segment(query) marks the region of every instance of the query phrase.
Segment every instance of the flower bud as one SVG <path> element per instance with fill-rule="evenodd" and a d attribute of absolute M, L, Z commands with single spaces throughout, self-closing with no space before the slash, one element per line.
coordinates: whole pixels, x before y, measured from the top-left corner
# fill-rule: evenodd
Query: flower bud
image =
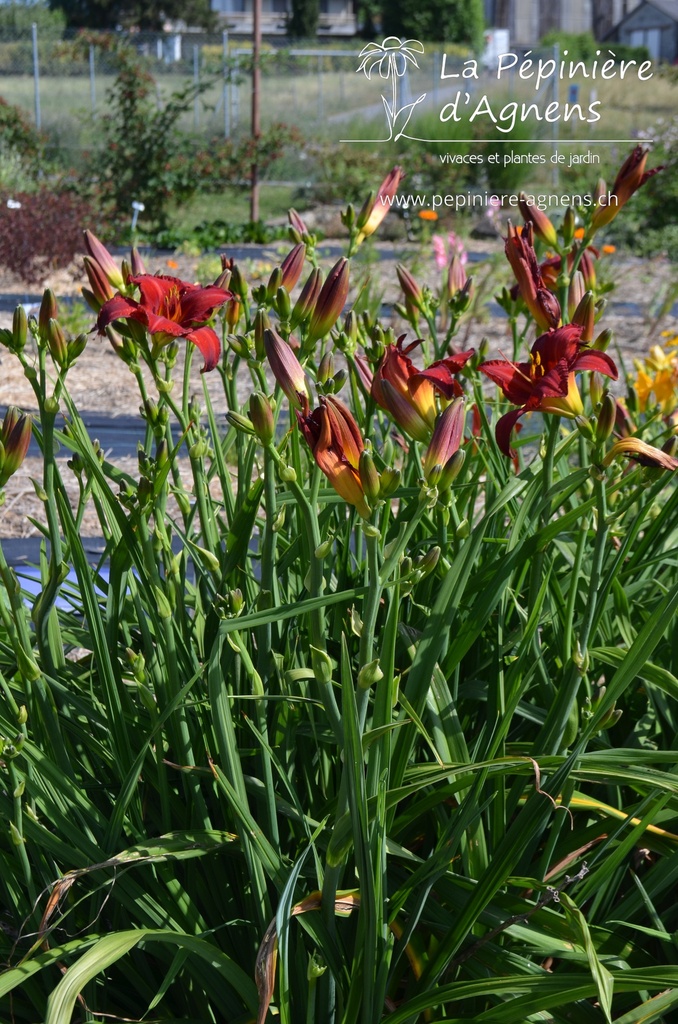
<path fill-rule="evenodd" d="M 230 282 L 232 274 L 230 267 L 228 267 L 223 269 L 214 281 L 214 286 L 230 292 Z"/>
<path fill-rule="evenodd" d="M 369 504 L 373 505 L 380 496 L 381 490 L 381 484 L 380 477 L 375 465 L 372 453 L 365 448 L 360 454 L 359 461 L 359 473 L 361 485 Z"/>
<path fill-rule="evenodd" d="M 301 410 L 308 401 L 308 397 L 304 372 L 302 367 L 288 343 L 284 341 L 273 328 L 263 330 L 263 343 L 268 362 L 276 380 L 287 397 L 292 407 Z"/>
<path fill-rule="evenodd" d="M 265 300 L 267 303 L 271 303 L 279 288 L 284 283 L 283 278 L 283 274 L 280 267 L 275 267 L 272 272 L 265 290 Z"/>
<path fill-rule="evenodd" d="M 599 412 L 596 427 L 596 442 L 600 444 L 604 443 L 610 436 L 615 424 L 617 408 L 617 404 L 614 398 L 608 392 L 602 400 L 601 408 Z"/>
<path fill-rule="evenodd" d="M 236 355 L 245 360 L 250 359 L 250 350 L 247 338 L 242 335 L 238 335 L 228 334 L 226 340 L 228 345 Z"/>
<path fill-rule="evenodd" d="M 385 500 L 396 492 L 400 486 L 401 476 L 400 471 L 394 468 L 388 467 L 380 473 L 380 497 Z"/>
<path fill-rule="evenodd" d="M 453 454 L 444 465 L 443 470 L 438 485 L 440 491 L 447 490 L 457 478 L 464 464 L 465 458 L 465 452 L 460 449 Z"/>
<path fill-rule="evenodd" d="M 49 350 L 54 362 L 62 369 L 68 365 L 68 343 L 65 332 L 56 319 L 49 319 L 47 326 L 46 339 Z"/>
<path fill-rule="evenodd" d="M 273 411 L 268 397 L 261 392 L 255 392 L 250 396 L 249 405 L 249 415 L 256 434 L 265 446 L 272 444 L 275 432 L 275 427 Z"/>
<path fill-rule="evenodd" d="M 400 285 L 405 295 L 406 302 L 408 302 L 418 310 L 422 310 L 424 302 L 422 290 L 414 278 L 410 273 L 402 264 L 397 264 L 396 271 Z"/>
<path fill-rule="evenodd" d="M 0 431 L 0 487 L 4 486 L 12 475 L 17 471 L 23 462 L 30 444 L 32 425 L 30 416 L 23 414 L 14 406 L 10 406 L 7 410 Z"/>
<path fill-rule="evenodd" d="M 248 292 L 248 286 L 237 263 L 232 268 L 230 284 L 230 290 L 244 302 L 247 300 Z"/>
<path fill-rule="evenodd" d="M 230 332 L 234 332 L 240 319 L 242 307 L 242 304 L 239 298 L 234 298 L 227 301 L 224 307 L 224 320 Z"/>
<path fill-rule="evenodd" d="M 309 326 L 307 340 L 311 343 L 327 335 L 341 314 L 348 296 L 350 263 L 343 256 L 333 267 L 321 289 L 316 302 Z"/>
<path fill-rule="evenodd" d="M 589 385 L 589 391 L 593 408 L 595 409 L 602 400 L 604 392 L 604 387 L 602 375 L 598 371 L 594 371 L 590 374 Z"/>
<path fill-rule="evenodd" d="M 572 323 L 575 312 L 579 306 L 585 294 L 584 279 L 581 272 L 578 269 L 571 278 L 568 293 L 568 312 Z"/>
<path fill-rule="evenodd" d="M 314 268 L 311 272 L 296 302 L 289 319 L 291 329 L 294 330 L 305 320 L 313 314 L 322 286 L 322 276 L 319 268 Z"/>
<path fill-rule="evenodd" d="M 447 295 L 452 298 L 464 289 L 468 280 L 464 266 L 458 253 L 455 253 L 452 257 L 448 268 L 447 279 Z"/>
<path fill-rule="evenodd" d="M 265 357 L 265 352 L 263 340 L 264 331 L 271 327 L 270 319 L 265 309 L 258 309 L 255 316 L 254 327 L 254 343 L 256 359 L 261 362 Z"/>
<path fill-rule="evenodd" d="M 602 331 L 596 338 L 592 345 L 593 348 L 599 351 L 606 351 L 613 337 L 613 331 L 609 328 Z"/>
<path fill-rule="evenodd" d="M 435 569 L 438 563 L 441 553 L 441 548 L 438 546 L 433 546 L 423 555 L 418 557 L 415 561 L 414 565 L 421 575 L 420 578 L 424 578 L 432 573 Z"/>
<path fill-rule="evenodd" d="M 97 263 L 108 280 L 114 289 L 122 289 L 126 282 L 121 272 L 110 253 L 92 232 L 85 230 L 84 235 L 85 246 L 89 257 Z"/>
<path fill-rule="evenodd" d="M 579 431 L 587 440 L 592 441 L 595 437 L 593 428 L 588 418 L 583 415 L 579 415 L 575 417 L 575 422 Z"/>
<path fill-rule="evenodd" d="M 404 174 L 400 166 L 395 166 L 382 182 L 375 197 L 368 197 L 357 217 L 356 223 L 359 233 L 356 239 L 356 244 L 360 245 L 364 239 L 374 233 L 387 215 Z"/>
<path fill-rule="evenodd" d="M 303 269 L 306 253 L 306 245 L 303 243 L 298 243 L 288 254 L 282 262 L 280 267 L 281 275 L 281 284 L 290 293 L 297 284 Z"/>
<path fill-rule="evenodd" d="M 282 285 L 278 290 L 273 301 L 274 308 L 279 318 L 283 322 L 290 320 L 291 310 L 291 302 L 288 290 Z"/>
<path fill-rule="evenodd" d="M 235 411 L 229 410 L 226 414 L 226 419 L 234 428 L 240 432 L 253 436 L 257 433 L 251 420 Z"/>
<path fill-rule="evenodd" d="M 148 273 L 146 266 L 136 247 L 133 247 L 130 256 L 130 261 L 132 276 L 144 275 Z"/>
<path fill-rule="evenodd" d="M 585 343 L 592 343 L 594 334 L 596 312 L 593 292 L 589 291 L 583 294 L 572 314 L 572 323 L 582 327 L 581 341 Z M 578 271 L 574 278 L 579 278 L 581 287 L 583 290 L 583 277 Z M 572 294 L 572 285 L 570 291 Z"/>
<path fill-rule="evenodd" d="M 27 339 L 28 324 L 27 317 L 24 307 L 19 304 L 14 311 L 12 327 L 12 347 L 14 352 L 21 353 L 25 346 Z"/>
<path fill-rule="evenodd" d="M 108 279 L 98 263 L 90 257 L 85 256 L 83 261 L 91 290 L 90 293 L 94 299 L 94 308 L 97 312 L 107 301 L 114 297 L 115 292 Z"/>
<path fill-rule="evenodd" d="M 327 351 L 323 356 L 318 367 L 316 378 L 319 383 L 324 384 L 333 376 L 334 368 L 334 359 L 331 351 Z"/>
<path fill-rule="evenodd" d="M 564 216 L 562 226 L 562 233 L 565 246 L 568 246 L 573 242 L 576 224 L 576 215 L 573 207 L 569 206 Z"/>
<path fill-rule="evenodd" d="M 303 241 L 312 245 L 315 239 L 310 233 L 306 224 L 300 215 L 293 209 L 288 210 L 288 217 L 290 224 L 290 234 L 297 243 Z"/>
<path fill-rule="evenodd" d="M 57 318 L 57 308 L 56 299 L 52 290 L 48 288 L 44 292 L 40 307 L 38 319 L 38 328 L 40 339 L 45 343 L 47 343 L 49 320 Z"/>
<path fill-rule="evenodd" d="M 344 321 L 343 331 L 351 345 L 353 347 L 357 344 L 359 327 L 357 315 L 354 310 L 350 310 Z"/>
<path fill-rule="evenodd" d="M 553 247 L 557 245 L 557 233 L 554 226 L 544 211 L 533 205 L 528 203 L 525 194 L 521 192 L 518 203 L 521 214 L 526 223 L 531 222 L 533 227 L 534 234 L 542 240 L 547 245 Z"/>

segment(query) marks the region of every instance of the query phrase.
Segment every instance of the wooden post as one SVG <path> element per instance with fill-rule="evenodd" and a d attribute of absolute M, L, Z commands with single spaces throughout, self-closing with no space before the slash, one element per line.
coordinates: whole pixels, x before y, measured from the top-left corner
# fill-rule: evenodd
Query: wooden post
<path fill-rule="evenodd" d="M 260 59 L 261 37 L 261 0 L 253 0 L 253 43 L 252 92 L 252 109 L 251 132 L 256 147 L 260 136 Z M 259 186 L 256 150 L 251 170 L 251 193 L 250 218 L 253 223 L 259 219 Z"/>

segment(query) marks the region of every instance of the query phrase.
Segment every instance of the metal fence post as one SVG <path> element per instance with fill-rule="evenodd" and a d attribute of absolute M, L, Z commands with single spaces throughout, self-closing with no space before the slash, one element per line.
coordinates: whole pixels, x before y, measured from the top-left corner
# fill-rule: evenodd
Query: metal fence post
<path fill-rule="evenodd" d="M 323 82 L 323 77 L 322 54 L 319 53 L 317 58 L 318 64 L 317 72 L 318 80 L 318 120 L 321 124 L 324 119 L 324 105 Z"/>
<path fill-rule="evenodd" d="M 556 154 L 559 137 L 559 122 L 554 118 L 552 130 L 553 148 L 553 153 Z M 552 98 L 554 103 L 558 104 L 559 100 L 559 77 L 557 73 L 552 76 L 553 90 L 553 94 Z M 559 173 L 559 165 L 556 160 L 553 164 L 552 178 L 553 186 L 557 188 L 559 185 L 560 174 Z M 560 47 L 558 43 L 553 44 L 553 58 L 557 70 L 560 57 Z"/>
<path fill-rule="evenodd" d="M 41 114 L 40 99 L 39 76 L 38 45 L 38 40 L 37 23 L 32 22 L 32 41 L 33 63 L 34 89 L 34 100 L 35 120 L 37 129 L 41 130 Z"/>
<path fill-rule="evenodd" d="M 228 36 L 228 31 L 223 31 L 222 36 L 224 63 L 223 97 L 224 113 L 224 134 L 225 138 L 229 138 L 231 133 L 230 116 L 230 88 L 229 84 L 230 80 L 229 55 L 228 50 L 229 43 Z"/>
<path fill-rule="evenodd" d="M 196 90 L 194 100 L 194 127 L 196 131 L 199 130 L 200 122 L 200 109 L 198 89 L 200 81 L 200 70 L 199 65 L 200 53 L 200 49 L 198 45 L 194 45 L 193 50 L 193 77 Z"/>
<path fill-rule="evenodd" d="M 90 88 L 90 93 L 91 109 L 93 113 L 96 111 L 96 93 L 95 70 L 95 49 L 94 45 L 89 45 L 89 66 Z"/>
<path fill-rule="evenodd" d="M 237 50 L 234 56 L 234 70 L 233 68 L 234 77 L 232 91 L 232 124 L 233 130 L 237 129 L 239 122 L 239 107 L 240 103 L 239 82 L 239 56 Z"/>

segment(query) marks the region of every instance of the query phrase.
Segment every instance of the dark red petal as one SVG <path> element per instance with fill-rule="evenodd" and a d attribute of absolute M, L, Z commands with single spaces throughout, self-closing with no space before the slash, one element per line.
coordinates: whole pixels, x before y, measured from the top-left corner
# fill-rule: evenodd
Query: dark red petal
<path fill-rule="evenodd" d="M 186 335 L 187 340 L 193 342 L 199 349 L 204 359 L 204 364 L 200 372 L 205 372 L 214 369 L 218 362 L 221 351 L 221 345 L 217 335 L 210 327 L 202 327 L 193 331 Z"/>
<path fill-rule="evenodd" d="M 540 378 L 536 380 L 531 398 L 527 404 L 527 408 L 532 409 L 539 408 L 542 399 L 550 397 L 567 397 L 569 389 L 569 377 L 571 369 L 566 360 L 563 359 Z"/>
<path fill-rule="evenodd" d="M 133 300 L 130 300 L 120 295 L 116 295 L 105 303 L 100 309 L 97 320 L 97 328 L 100 334 L 103 334 L 105 327 L 114 321 L 123 318 L 130 317 L 136 319 L 140 319 L 139 314 L 139 304 Z"/>
<path fill-rule="evenodd" d="M 451 373 L 458 373 L 468 361 L 475 353 L 475 349 L 472 348 L 464 352 L 456 353 L 448 356 L 438 362 L 434 363 L 431 368 L 441 363 L 449 368 Z"/>
<path fill-rule="evenodd" d="M 211 286 L 203 288 L 192 289 L 181 295 L 181 322 L 187 324 L 195 322 L 199 323 L 210 319 L 215 309 L 221 306 L 232 297 L 232 293 L 216 286 Z"/>
<path fill-rule="evenodd" d="M 603 352 L 593 349 L 585 349 L 580 352 L 575 361 L 574 368 L 577 372 L 589 370 L 599 372 L 615 380 L 618 379 L 618 371 L 616 365 L 609 355 Z"/>
<path fill-rule="evenodd" d="M 516 364 L 505 360 L 490 360 L 480 365 L 479 370 L 486 374 L 490 379 L 500 387 L 507 398 L 515 404 L 522 405 L 529 399 L 533 391 L 534 384 L 529 375 L 529 364 L 523 363 Z"/>
<path fill-rule="evenodd" d="M 512 410 L 501 417 L 496 426 L 495 431 L 496 440 L 499 447 L 503 454 L 510 458 L 514 458 L 516 454 L 510 444 L 512 432 L 518 420 L 523 414 L 525 410 L 521 409 Z"/>
<path fill-rule="evenodd" d="M 160 333 L 178 337 L 186 336 L 190 330 L 190 326 L 180 324 L 163 316 L 160 316 L 142 306 L 139 312 L 143 314 L 143 320 L 150 334 L 158 334 Z M 140 315 L 137 319 L 141 319 Z"/>
<path fill-rule="evenodd" d="M 128 278 L 129 280 L 140 288 L 141 296 L 141 304 L 154 310 L 158 309 L 160 305 L 172 288 L 181 287 L 185 283 L 176 278 L 167 276 L 141 275 Z"/>
<path fill-rule="evenodd" d="M 533 358 L 538 356 L 545 371 L 563 359 L 571 363 L 577 356 L 579 348 L 583 327 L 575 324 L 569 324 L 557 329 L 546 332 L 536 339 L 532 347 L 531 352 Z"/>
<path fill-rule="evenodd" d="M 463 393 L 460 385 L 445 366 L 438 364 L 434 364 L 429 369 L 414 373 L 410 379 L 409 388 L 411 393 L 414 394 L 419 383 L 425 380 L 430 382 L 445 398 L 450 399 Z"/>

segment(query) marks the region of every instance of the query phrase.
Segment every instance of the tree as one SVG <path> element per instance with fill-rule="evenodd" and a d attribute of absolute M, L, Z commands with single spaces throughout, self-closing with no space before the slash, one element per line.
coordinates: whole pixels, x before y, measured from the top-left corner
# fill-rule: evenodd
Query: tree
<path fill-rule="evenodd" d="M 288 26 L 288 34 L 294 38 L 316 38 L 319 16 L 319 0 L 292 0 L 292 14 Z"/>
<path fill-rule="evenodd" d="M 57 38 L 61 37 L 66 26 L 66 20 L 62 12 L 50 10 L 46 3 L 41 2 L 29 4 L 14 2 L 7 4 L 0 4 L 0 35 L 5 39 L 17 39 L 31 36 L 32 23 L 36 23 L 40 38 Z"/>
<path fill-rule="evenodd" d="M 211 9 L 210 0 L 50 0 L 50 7 L 63 11 L 70 27 L 102 29 L 133 28 L 158 31 L 162 29 L 166 21 L 180 20 L 188 25 L 209 30 L 215 27 L 216 15 Z"/>
<path fill-rule="evenodd" d="M 383 7 L 383 33 L 429 41 L 441 41 L 453 44 L 469 45 L 475 52 L 481 52 L 483 45 L 484 23 L 483 0 L 415 0 L 388 0 Z"/>

